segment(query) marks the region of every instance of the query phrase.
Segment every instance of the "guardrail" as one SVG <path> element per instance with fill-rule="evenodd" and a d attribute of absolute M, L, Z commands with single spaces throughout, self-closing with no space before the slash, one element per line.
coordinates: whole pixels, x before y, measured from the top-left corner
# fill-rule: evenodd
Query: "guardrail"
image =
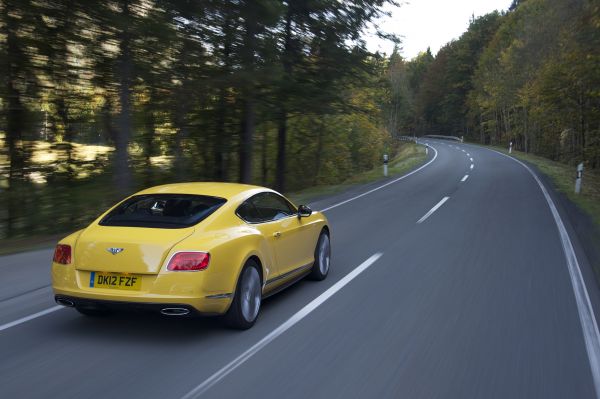
<path fill-rule="evenodd" d="M 463 139 L 459 137 L 454 136 L 436 135 L 426 135 L 422 137 L 438 139 L 451 140 L 456 141 L 463 142 Z"/>
<path fill-rule="evenodd" d="M 417 138 L 414 136 L 401 136 L 397 138 L 401 141 L 407 141 L 416 142 Z"/>

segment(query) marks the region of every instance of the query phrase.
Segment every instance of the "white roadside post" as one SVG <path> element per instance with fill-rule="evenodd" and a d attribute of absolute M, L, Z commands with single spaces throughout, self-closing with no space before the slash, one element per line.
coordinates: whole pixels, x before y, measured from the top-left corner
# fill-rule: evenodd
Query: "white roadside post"
<path fill-rule="evenodd" d="M 509 144 L 509 154 L 513 153 L 512 152 L 512 150 L 513 144 L 512 139 Z"/>
<path fill-rule="evenodd" d="M 461 143 L 465 142 L 464 141 L 464 136 L 461 136 Z"/>
<path fill-rule="evenodd" d="M 383 164 L 383 169 L 384 177 L 387 177 L 388 175 L 388 159 L 389 159 L 387 154 L 384 154 L 383 158 L 384 166 Z"/>
<path fill-rule="evenodd" d="M 575 193 L 578 194 L 581 192 L 581 187 L 582 177 L 584 166 L 583 168 L 583 163 L 580 163 L 577 167 L 576 181 L 575 184 Z"/>
<path fill-rule="evenodd" d="M 428 155 L 428 145 L 426 142 L 425 147 L 426 155 Z"/>

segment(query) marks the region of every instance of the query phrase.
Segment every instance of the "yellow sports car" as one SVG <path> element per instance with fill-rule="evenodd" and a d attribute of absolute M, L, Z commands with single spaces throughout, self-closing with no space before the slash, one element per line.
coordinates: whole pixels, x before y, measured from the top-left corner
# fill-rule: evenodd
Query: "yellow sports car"
<path fill-rule="evenodd" d="M 330 230 L 325 216 L 303 205 L 297 207 L 277 192 L 262 187 L 227 183 L 183 183 L 159 186 L 144 190 L 127 198 L 103 214 L 86 228 L 72 234 L 60 241 L 55 250 L 52 266 L 52 276 L 55 299 L 58 304 L 75 308 L 84 315 L 102 315 L 119 308 L 149 310 L 172 316 L 199 315 L 222 315 L 231 327 L 246 329 L 254 324 L 258 316 L 262 299 L 283 289 L 307 275 L 314 280 L 323 280 L 328 274 L 330 263 Z"/>

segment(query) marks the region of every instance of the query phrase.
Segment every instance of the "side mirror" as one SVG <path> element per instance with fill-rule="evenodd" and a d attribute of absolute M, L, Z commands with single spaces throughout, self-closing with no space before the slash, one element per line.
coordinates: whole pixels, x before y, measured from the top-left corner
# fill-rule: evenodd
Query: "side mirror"
<path fill-rule="evenodd" d="M 312 213 L 312 211 L 308 206 L 304 205 L 299 205 L 298 210 L 298 218 L 307 217 L 309 217 Z"/>

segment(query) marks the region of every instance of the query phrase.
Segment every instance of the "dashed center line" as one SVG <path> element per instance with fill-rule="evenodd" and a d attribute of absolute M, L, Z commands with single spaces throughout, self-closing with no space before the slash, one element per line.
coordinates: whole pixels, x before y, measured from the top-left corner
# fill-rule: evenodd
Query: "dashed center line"
<path fill-rule="evenodd" d="M 469 177 L 468 173 L 467 175 L 464 176 L 461 180 L 461 182 L 465 182 Z"/>
<path fill-rule="evenodd" d="M 446 202 L 449 198 L 450 197 L 445 197 L 441 200 L 429 211 L 420 219 L 417 222 L 417 224 L 419 224 L 426 220 L 429 217 Z"/>
<path fill-rule="evenodd" d="M 470 167 L 471 171 L 474 167 L 474 164 L 471 164 Z"/>
<path fill-rule="evenodd" d="M 471 156 L 470 161 L 473 162 L 474 162 L 473 158 Z"/>

